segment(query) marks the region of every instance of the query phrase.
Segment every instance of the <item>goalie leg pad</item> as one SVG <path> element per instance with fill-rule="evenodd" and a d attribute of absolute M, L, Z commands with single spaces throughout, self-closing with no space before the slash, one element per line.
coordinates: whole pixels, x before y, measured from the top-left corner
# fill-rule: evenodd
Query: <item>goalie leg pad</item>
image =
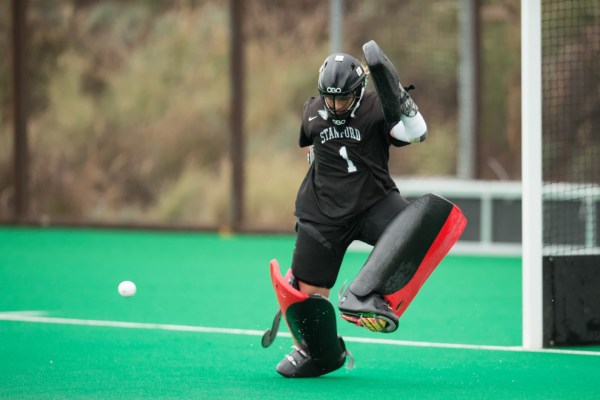
<path fill-rule="evenodd" d="M 380 100 L 384 116 L 386 122 L 392 124 L 401 120 L 402 114 L 411 117 L 417 114 L 418 108 L 408 93 L 403 87 L 400 81 L 397 71 L 392 63 L 375 41 L 371 40 L 363 45 L 363 53 Z"/>
<path fill-rule="evenodd" d="M 392 332 L 397 328 L 397 318 L 401 316 L 432 272 L 458 239 L 466 226 L 466 220 L 460 209 L 447 200 L 432 194 L 428 194 L 410 203 L 390 224 L 378 241 L 362 269 L 341 298 L 339 306 L 343 318 L 362 326 L 368 327 L 355 321 L 357 317 L 368 315 L 372 318 L 379 318 L 384 322 L 391 320 L 381 331 Z"/>
<path fill-rule="evenodd" d="M 286 274 L 286 278 L 282 278 L 277 260 L 272 260 L 270 266 L 271 278 L 281 310 L 297 348 L 294 352 L 284 358 L 277 366 L 277 371 L 282 375 L 288 377 L 316 377 L 333 371 L 343 366 L 345 362 L 347 353 L 343 339 L 337 335 L 336 314 L 332 304 L 327 298 L 319 295 L 308 295 L 299 291 L 290 284 L 291 270 Z"/>

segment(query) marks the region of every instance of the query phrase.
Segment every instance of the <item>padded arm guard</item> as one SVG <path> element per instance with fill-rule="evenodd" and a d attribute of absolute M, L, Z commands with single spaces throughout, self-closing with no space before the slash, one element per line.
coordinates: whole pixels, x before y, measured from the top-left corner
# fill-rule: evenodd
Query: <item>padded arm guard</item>
<path fill-rule="evenodd" d="M 336 313 L 330 301 L 326 298 L 319 295 L 308 295 L 299 291 L 290 285 L 291 269 L 287 273 L 285 278 L 282 278 L 277 260 L 272 260 L 270 266 L 271 280 L 283 315 L 292 335 L 295 344 L 311 356 L 317 366 L 324 371 L 328 371 L 338 368 L 340 364 L 344 362 L 346 355 L 346 350 L 342 347 L 343 343 L 337 335 Z"/>
<path fill-rule="evenodd" d="M 343 314 L 347 314 L 355 317 L 364 315 L 370 312 L 392 320 L 386 333 L 397 329 L 397 318 L 402 315 L 427 279 L 461 235 L 466 225 L 466 220 L 459 208 L 447 200 L 432 194 L 428 194 L 410 203 L 390 224 L 377 243 L 362 269 L 350 285 L 340 302 L 339 307 Z M 388 313 L 373 309 L 373 301 L 380 297 L 384 298 L 391 308 Z"/>
<path fill-rule="evenodd" d="M 412 117 L 417 114 L 418 108 L 408 93 L 402 86 L 397 72 L 394 66 L 374 40 L 371 40 L 363 45 L 363 52 L 373 81 L 381 103 L 385 121 L 391 125 L 401 120 L 402 115 Z"/>

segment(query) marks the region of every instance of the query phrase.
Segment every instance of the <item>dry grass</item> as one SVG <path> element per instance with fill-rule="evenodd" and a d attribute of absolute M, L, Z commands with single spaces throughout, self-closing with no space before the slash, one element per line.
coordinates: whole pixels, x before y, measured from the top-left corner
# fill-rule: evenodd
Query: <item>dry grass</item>
<path fill-rule="evenodd" d="M 46 87 L 47 104 L 30 119 L 32 215 L 59 218 L 76 218 L 117 222 L 160 222 L 223 226 L 230 219 L 229 100 L 229 16 L 226 2 L 205 0 L 158 6 L 143 2 L 93 2 L 86 6 L 46 8 L 43 21 L 55 21 L 48 29 L 62 46 Z M 246 189 L 245 198 L 247 225 L 253 227 L 292 228 L 295 194 L 306 170 L 305 153 L 297 147 L 301 108 L 306 97 L 315 94 L 318 67 L 329 51 L 328 32 L 328 2 L 247 2 L 246 93 L 245 133 L 246 137 Z M 441 118 L 428 121 L 433 130 L 428 145 L 402 152 L 393 165 L 397 173 L 424 174 L 452 174 L 454 162 L 454 118 L 445 113 Z M 398 43 L 387 25 L 383 19 L 375 26 L 370 23 L 378 12 L 356 3 L 348 8 L 348 21 L 353 25 L 346 38 L 352 51 L 358 51 L 361 43 L 373 38 L 390 43 Z M 422 65 L 431 65 L 417 59 L 403 66 L 403 72 L 426 79 L 427 71 L 417 74 Z M 0 204 L 10 203 L 11 190 L 0 185 Z M 386 18 L 394 19 L 393 11 L 402 5 L 386 1 Z M 0 148 L 0 166 L 7 158 L 6 151 Z M 452 10 L 446 15 L 437 14 L 436 18 L 455 18 Z M 449 69 L 447 78 L 455 80 L 455 71 Z M 411 27 L 402 25 L 397 28 L 407 32 Z M 7 141 L 5 135 L 0 137 L 2 147 Z M 363 19 L 352 13 L 366 13 Z M 429 52 L 421 57 L 436 57 Z M 361 23 L 372 26 L 365 30 Z M 425 99 L 427 91 L 419 93 Z"/>

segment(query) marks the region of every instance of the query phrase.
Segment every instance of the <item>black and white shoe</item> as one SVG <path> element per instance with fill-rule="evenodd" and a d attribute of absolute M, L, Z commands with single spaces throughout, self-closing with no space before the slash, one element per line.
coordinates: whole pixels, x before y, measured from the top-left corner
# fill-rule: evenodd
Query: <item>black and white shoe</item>
<path fill-rule="evenodd" d="M 341 298 L 338 306 L 341 312 L 341 317 L 345 320 L 358 326 L 366 328 L 374 332 L 382 332 L 386 333 L 393 332 L 398 329 L 398 318 L 389 305 L 382 297 L 375 293 L 373 293 L 365 297 L 359 297 L 355 295 L 348 289 Z"/>
<path fill-rule="evenodd" d="M 276 369 L 278 373 L 285 377 L 292 378 L 300 378 L 317 377 L 334 371 L 342 367 L 345 363 L 347 355 L 351 359 L 347 368 L 352 368 L 353 364 L 353 358 L 350 352 L 346 349 L 345 344 L 342 338 L 338 337 L 343 352 L 338 357 L 331 359 L 316 359 L 302 349 L 297 348 L 289 354 L 284 357 L 281 362 L 277 365 Z"/>

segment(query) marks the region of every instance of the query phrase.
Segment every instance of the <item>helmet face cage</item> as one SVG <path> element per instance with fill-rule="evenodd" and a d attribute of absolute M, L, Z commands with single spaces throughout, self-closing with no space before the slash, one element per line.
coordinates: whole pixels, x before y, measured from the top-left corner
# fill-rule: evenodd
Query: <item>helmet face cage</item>
<path fill-rule="evenodd" d="M 334 95 L 322 94 L 322 96 L 324 101 L 325 107 L 330 114 L 337 117 L 343 116 L 352 111 L 353 108 L 361 93 L 356 93 L 356 91 L 353 91 Z"/>
<path fill-rule="evenodd" d="M 318 89 L 323 100 L 327 111 L 334 120 L 344 119 L 350 116 L 357 107 L 362 96 L 366 83 L 366 75 L 358 60 L 349 55 L 341 53 L 336 53 L 327 57 L 319 71 Z M 343 107 L 336 107 L 340 102 L 344 103 Z"/>

